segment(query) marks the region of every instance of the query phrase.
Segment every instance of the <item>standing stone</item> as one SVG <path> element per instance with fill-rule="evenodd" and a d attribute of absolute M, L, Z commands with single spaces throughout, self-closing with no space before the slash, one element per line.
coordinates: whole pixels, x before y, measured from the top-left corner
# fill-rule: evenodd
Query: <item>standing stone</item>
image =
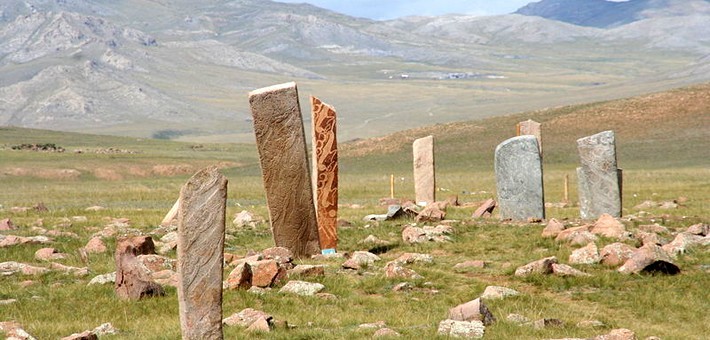
<path fill-rule="evenodd" d="M 254 120 L 254 128 L 259 154 L 273 234 L 276 246 L 288 248 L 297 257 L 306 257 L 320 252 L 318 229 L 307 157 L 304 128 L 300 109 L 296 84 L 291 82 L 260 89 L 250 92 L 249 99 Z"/>
<path fill-rule="evenodd" d="M 337 245 L 338 179 L 338 159 L 336 129 L 336 112 L 334 108 L 324 103 L 315 97 L 311 96 L 313 131 L 313 175 L 315 191 L 314 196 L 316 200 L 316 212 L 321 249 L 335 249 Z"/>
<path fill-rule="evenodd" d="M 432 135 L 415 140 L 413 143 L 413 158 L 414 176 L 416 203 L 420 205 L 425 205 L 435 202 L 435 180 L 434 157 L 434 140 Z"/>
<path fill-rule="evenodd" d="M 582 167 L 577 168 L 579 198 L 580 202 L 580 214 L 583 219 L 595 219 L 605 213 L 615 217 L 621 217 L 621 191 L 620 172 L 617 166 L 615 146 L 615 136 L 613 131 L 605 131 L 594 135 L 578 139 L 577 144 Z"/>
<path fill-rule="evenodd" d="M 116 271 L 115 284 L 114 288 L 117 296 L 122 299 L 139 300 L 147 297 L 160 296 L 165 295 L 163 287 L 153 281 L 138 260 L 137 255 L 142 254 L 146 254 L 147 249 L 146 244 L 152 244 L 150 237 L 134 237 L 125 239 L 119 240 L 116 249 L 115 255 Z"/>
<path fill-rule="evenodd" d="M 536 138 L 530 135 L 525 135 L 511 138 L 498 145 L 495 151 L 495 169 L 497 188 L 498 202 L 501 219 L 525 220 L 532 218 L 545 219 L 542 165 Z"/>
<path fill-rule="evenodd" d="M 528 121 L 521 122 L 517 124 L 517 136 L 526 135 L 532 135 L 536 137 L 538 144 L 540 154 L 542 155 L 542 149 L 541 128 L 541 124 L 535 121 L 531 120 L 526 120 Z"/>
<path fill-rule="evenodd" d="M 222 296 L 223 258 L 225 227 L 225 214 L 227 194 L 227 179 L 219 173 L 217 167 L 210 167 L 197 172 L 182 188 L 180 194 L 178 214 L 178 232 L 177 253 L 179 278 L 178 289 L 178 296 L 182 334 L 182 339 L 222 339 Z"/>

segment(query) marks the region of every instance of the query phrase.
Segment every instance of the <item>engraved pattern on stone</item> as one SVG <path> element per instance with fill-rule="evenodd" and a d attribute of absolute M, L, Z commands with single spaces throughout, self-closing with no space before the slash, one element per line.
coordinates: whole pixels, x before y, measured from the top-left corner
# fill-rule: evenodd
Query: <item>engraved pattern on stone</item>
<path fill-rule="evenodd" d="M 313 175 L 315 191 L 316 209 L 320 242 L 321 249 L 335 249 L 337 245 L 338 181 L 338 158 L 336 128 L 336 112 L 334 108 L 315 97 L 311 96 L 313 131 Z"/>

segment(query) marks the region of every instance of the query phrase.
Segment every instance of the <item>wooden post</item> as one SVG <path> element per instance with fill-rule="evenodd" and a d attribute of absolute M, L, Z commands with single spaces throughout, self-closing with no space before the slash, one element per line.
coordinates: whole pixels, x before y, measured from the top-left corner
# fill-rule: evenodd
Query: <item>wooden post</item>
<path fill-rule="evenodd" d="M 569 178 L 568 174 L 565 174 L 564 179 L 564 198 L 563 202 L 568 203 L 569 201 Z"/>
<path fill-rule="evenodd" d="M 395 183 L 394 176 L 392 173 L 390 176 L 390 198 L 394 198 L 395 191 L 394 188 Z"/>

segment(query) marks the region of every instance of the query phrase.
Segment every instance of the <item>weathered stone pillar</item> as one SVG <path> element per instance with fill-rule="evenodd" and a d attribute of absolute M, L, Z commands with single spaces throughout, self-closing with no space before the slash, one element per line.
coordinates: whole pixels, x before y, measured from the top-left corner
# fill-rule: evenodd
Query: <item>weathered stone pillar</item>
<path fill-rule="evenodd" d="M 254 128 L 259 154 L 273 234 L 276 246 L 288 248 L 297 258 L 320 253 L 318 229 L 313 198 L 311 179 L 309 171 L 303 123 L 300 109 L 296 84 L 292 82 L 255 90 L 248 95 L 254 122 Z"/>
<path fill-rule="evenodd" d="M 338 240 L 337 233 L 338 198 L 338 156 L 336 130 L 336 112 L 334 108 L 315 97 L 311 96 L 313 131 L 313 169 L 314 195 L 316 203 L 316 212 L 319 233 L 320 245 L 323 250 L 336 249 Z"/>
<path fill-rule="evenodd" d="M 225 214 L 227 194 L 227 179 L 219 173 L 215 166 L 198 171 L 181 189 L 179 201 L 178 221 L 177 266 L 179 276 L 178 293 L 182 339 L 222 339 L 222 298 L 223 258 L 225 227 Z"/>
<path fill-rule="evenodd" d="M 498 145 L 495 151 L 495 171 L 497 187 L 498 204 L 501 219 L 525 220 L 532 218 L 545 219 L 542 165 L 536 138 L 530 135 L 525 135 L 511 138 Z"/>
<path fill-rule="evenodd" d="M 580 202 L 580 214 L 583 219 L 595 219 L 605 213 L 615 217 L 621 217 L 621 173 L 618 169 L 615 148 L 615 136 L 613 131 L 606 131 L 577 140 L 578 151 L 582 167 L 577 168 L 579 198 Z"/>
<path fill-rule="evenodd" d="M 434 140 L 432 135 L 415 140 L 413 143 L 413 157 L 414 179 L 416 203 L 420 205 L 430 204 L 435 202 L 435 174 L 434 151 Z"/>
<path fill-rule="evenodd" d="M 526 135 L 532 135 L 536 137 L 538 144 L 540 154 L 542 155 L 543 151 L 541 135 L 541 124 L 535 121 L 529 119 L 529 120 L 521 122 L 517 124 L 517 136 Z"/>

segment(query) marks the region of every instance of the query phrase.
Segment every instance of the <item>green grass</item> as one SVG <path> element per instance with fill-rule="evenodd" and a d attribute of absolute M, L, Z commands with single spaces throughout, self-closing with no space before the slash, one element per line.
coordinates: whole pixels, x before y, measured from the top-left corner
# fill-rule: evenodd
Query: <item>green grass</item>
<path fill-rule="evenodd" d="M 570 200 L 576 200 L 574 139 L 607 126 L 581 124 L 613 111 L 616 105 L 632 110 L 646 101 L 636 100 L 595 104 L 458 124 L 433 126 L 388 137 L 376 144 L 372 142 L 342 144 L 339 217 L 354 224 L 339 230 L 341 253 L 374 248 L 359 242 L 371 234 L 391 244 L 378 264 L 359 273 L 341 272 L 340 261 L 326 261 L 326 277 L 307 280 L 323 283 L 338 299 L 334 301 L 280 294 L 277 288 L 261 296 L 241 291 L 225 291 L 223 305 L 225 317 L 248 307 L 264 310 L 295 328 L 278 328 L 271 334 L 250 334 L 236 327 L 225 328 L 225 338 L 304 339 L 358 339 L 371 337 L 373 330 L 358 330 L 358 324 L 383 321 L 406 338 L 437 338 L 436 329 L 450 308 L 478 297 L 488 285 L 508 286 L 523 293 L 519 296 L 487 303 L 498 321 L 486 329 L 486 339 L 530 339 L 595 336 L 619 327 L 633 329 L 639 338 L 655 335 L 665 339 L 702 339 L 710 330 L 704 316 L 710 308 L 710 277 L 704 267 L 710 263 L 708 248 L 695 248 L 677 260 L 682 273 L 673 277 L 645 275 L 624 276 L 600 265 L 576 267 L 594 276 L 586 278 L 563 278 L 551 276 L 513 277 L 515 267 L 546 256 L 557 256 L 563 264 L 574 249 L 540 237 L 542 224 L 509 224 L 491 220 L 470 220 L 475 205 L 449 208 L 448 218 L 457 220 L 452 243 L 411 245 L 401 242 L 400 229 L 412 221 L 362 222 L 363 215 L 387 211 L 376 202 L 389 194 L 389 175 L 396 175 L 396 197 L 413 198 L 410 140 L 431 133 L 436 135 L 438 198 L 456 194 L 462 202 L 474 203 L 495 196 L 492 156 L 494 146 L 514 133 L 514 123 L 531 116 L 555 128 L 572 116 L 579 126 L 545 132 L 545 193 L 548 202 L 561 202 L 564 175 L 570 177 Z M 133 227 L 145 233 L 152 232 L 173 203 L 190 172 L 163 176 L 151 171 L 155 165 L 183 165 L 193 169 L 219 162 L 229 180 L 227 220 L 243 209 L 268 219 L 256 150 L 253 145 L 226 144 L 195 147 L 193 143 L 73 134 L 0 127 L 0 218 L 10 218 L 20 229 L 2 234 L 36 235 L 31 226 L 41 219 L 44 228 L 75 232 L 79 237 L 58 237 L 52 246 L 69 255 L 61 264 L 84 267 L 77 252 L 95 232 L 101 231 L 111 218 L 129 217 Z M 710 222 L 710 169 L 707 165 L 708 128 L 687 129 L 707 119 L 707 99 L 692 89 L 671 92 L 696 99 L 692 116 L 655 115 L 654 122 L 675 116 L 673 124 L 644 123 L 644 135 L 637 138 L 633 117 L 615 118 L 620 163 L 624 170 L 624 215 L 637 215 L 626 227 L 658 223 L 678 231 L 697 222 Z M 175 339 L 180 337 L 176 290 L 168 287 L 166 296 L 132 303 L 116 299 L 112 286 L 86 286 L 93 276 L 113 271 L 114 238 L 108 238 L 109 254 L 89 255 L 90 276 L 81 278 L 54 272 L 35 277 L 16 275 L 0 277 L 0 299 L 17 299 L 18 303 L 0 307 L 0 321 L 15 320 L 38 339 L 57 338 L 110 322 L 122 332 L 109 339 Z M 228 224 L 226 251 L 240 255 L 272 246 L 268 224 L 262 223 L 254 229 L 238 229 Z M 418 280 L 386 280 L 380 268 L 404 252 L 430 253 L 436 258 L 434 264 L 409 266 L 425 278 Z M 48 264 L 34 260 L 34 252 L 44 246 L 28 245 L 0 248 L 0 261 L 16 261 L 41 266 Z M 537 330 L 506 321 L 508 313 L 519 313 L 531 319 L 558 318 L 566 321 L 563 328 Z M 76 169 L 80 175 L 67 179 L 10 175 L 12 169 Z M 645 200 L 668 201 L 684 196 L 688 200 L 675 210 L 648 209 L 645 216 L 632 207 Z M 68 149 L 63 154 L 11 150 L 10 146 L 23 143 L 55 143 Z M 574 222 L 580 216 L 577 205 L 564 208 L 547 208 L 547 217 Z M 131 154 L 73 153 L 73 149 L 92 149 L 109 147 L 139 151 Z M 485 260 L 488 267 L 454 272 L 453 265 L 466 260 Z M 593 319 L 602 321 L 607 326 L 601 329 L 576 328 L 576 322 Z M 50 211 L 12 212 L 11 207 L 30 207 L 42 201 Z M 416 288 L 408 292 L 392 292 L 392 287 L 401 281 L 410 281 Z M 96 175 L 96 168 L 113 169 L 121 178 L 107 179 Z M 86 216 L 89 221 L 58 227 L 73 216 Z M 84 208 L 99 204 L 107 209 L 92 213 Z M 36 282 L 24 289 L 20 284 L 27 279 Z M 297 263 L 317 263 L 309 259 Z M 612 241 L 602 240 L 600 247 Z"/>

